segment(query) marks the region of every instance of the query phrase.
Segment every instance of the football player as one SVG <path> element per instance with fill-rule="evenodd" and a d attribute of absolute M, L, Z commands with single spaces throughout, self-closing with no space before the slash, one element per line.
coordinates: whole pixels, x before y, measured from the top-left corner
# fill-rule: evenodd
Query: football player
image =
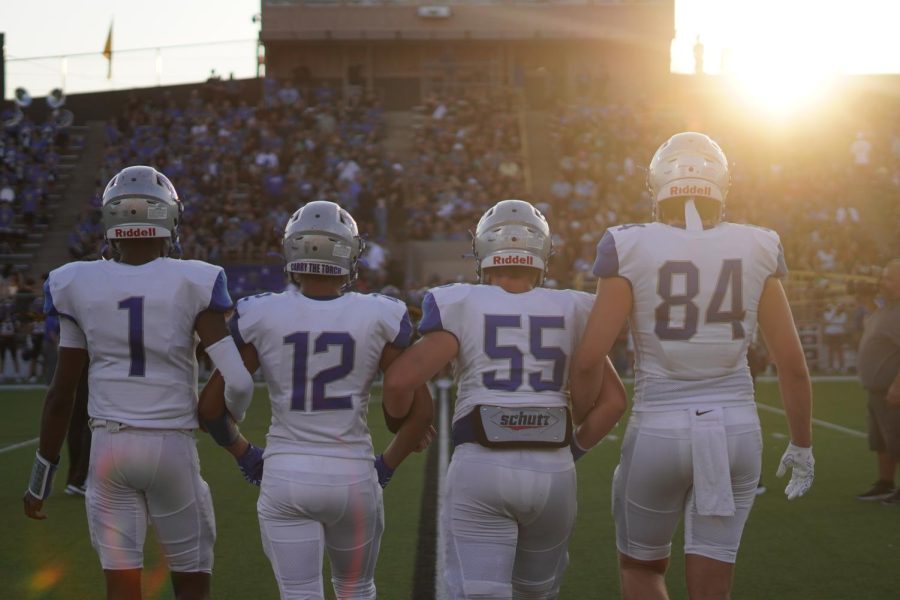
<path fill-rule="evenodd" d="M 636 351 L 634 404 L 613 483 L 613 504 L 623 597 L 643 600 L 667 597 L 664 578 L 675 528 L 684 515 L 687 582 L 691 598 L 728 598 L 737 549 L 759 482 L 762 442 L 746 351 L 758 321 L 777 370 L 791 438 L 778 470 L 779 477 L 789 468 L 793 473 L 785 491 L 790 500 L 806 494 L 812 484 L 814 463 L 811 448 L 811 389 L 805 359 L 781 281 L 787 271 L 778 235 L 771 230 L 721 221 L 729 182 L 728 162 L 720 147 L 706 135 L 690 132 L 674 135 L 658 149 L 649 166 L 648 183 L 655 206 L 656 222 L 610 228 L 599 241 L 594 271 L 599 280 L 595 305 L 574 360 L 572 379 L 573 403 L 589 403 L 597 391 L 594 372 L 612 346 L 623 324 L 629 318 Z"/>
<path fill-rule="evenodd" d="M 283 293 L 258 295 L 240 300 L 230 324 L 246 365 L 252 373 L 261 368 L 268 386 L 273 416 L 267 438 L 264 471 L 250 474 L 263 480 L 257 508 L 264 551 L 271 562 L 282 599 L 323 598 L 322 563 L 324 550 L 328 552 L 335 595 L 339 598 L 375 598 L 374 571 L 384 525 L 382 493 L 397 466 L 431 434 L 432 402 L 425 385 L 405 404 L 385 394 L 383 402 L 390 427 L 398 434 L 384 452 L 374 457 L 372 439 L 366 421 L 370 387 L 378 372 L 386 369 L 410 342 L 412 328 L 406 305 L 388 296 L 344 292 L 356 275 L 357 263 L 364 246 L 353 217 L 333 202 L 313 201 L 296 211 L 286 224 L 283 245 L 290 285 Z M 201 417 L 217 442 L 235 454 L 248 445 L 233 423 L 243 417 L 226 406 L 221 379 L 215 372 L 200 396 Z"/>
<path fill-rule="evenodd" d="M 196 336 L 225 377 L 229 402 L 239 407 L 248 405 L 254 385 L 228 332 L 224 315 L 232 306 L 223 269 L 201 262 L 168 258 L 169 251 L 176 245 L 182 206 L 169 179 L 149 166 L 131 166 L 114 175 L 102 197 L 102 223 L 116 260 L 71 263 L 53 271 L 45 284 L 45 313 L 62 317 L 58 363 L 44 403 L 39 448 L 24 501 L 26 516 L 43 520 L 42 505 L 50 493 L 81 372 L 90 359 L 88 412 L 93 435 L 85 505 L 91 537 L 105 574 L 108 598 L 141 598 L 140 580 L 147 523 L 152 524 L 171 570 L 176 598 L 208 598 L 215 532 L 213 508 L 208 487 L 201 477 L 193 430 L 198 427 Z"/>
<path fill-rule="evenodd" d="M 446 536 L 446 563 L 441 569 L 451 598 L 556 598 L 568 560 L 567 547 L 576 516 L 576 479 L 573 457 L 599 442 L 624 413 L 626 400 L 623 386 L 607 360 L 596 398 L 575 414 L 578 423 L 587 414 L 587 419 L 573 434 L 567 395 L 568 362 L 585 326 L 593 299 L 588 293 L 541 288 L 551 253 L 550 229 L 544 216 L 530 203 L 520 200 L 503 200 L 488 210 L 478 222 L 474 239 L 476 267 L 481 285 L 455 284 L 431 289 L 425 296 L 419 330 L 424 337 L 394 363 L 386 375 L 385 394 L 408 400 L 414 390 L 453 360 L 458 388 L 452 428 L 453 456 L 447 475 L 447 490 L 440 517 Z"/>

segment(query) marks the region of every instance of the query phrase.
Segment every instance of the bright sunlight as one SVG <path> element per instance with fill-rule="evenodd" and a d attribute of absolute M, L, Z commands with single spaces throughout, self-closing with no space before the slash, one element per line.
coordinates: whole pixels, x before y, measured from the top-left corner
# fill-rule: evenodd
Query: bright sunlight
<path fill-rule="evenodd" d="M 835 78 L 842 75 L 900 72 L 900 38 L 893 29 L 900 20 L 900 3 L 881 0 L 856 0 L 849 2 L 826 0 L 676 0 L 676 36 L 672 48 L 672 71 L 683 73 L 695 73 L 699 51 L 698 42 L 702 45 L 702 72 L 712 75 L 725 75 L 732 81 L 734 91 L 747 102 L 764 111 L 784 115 L 827 101 L 829 87 Z"/>

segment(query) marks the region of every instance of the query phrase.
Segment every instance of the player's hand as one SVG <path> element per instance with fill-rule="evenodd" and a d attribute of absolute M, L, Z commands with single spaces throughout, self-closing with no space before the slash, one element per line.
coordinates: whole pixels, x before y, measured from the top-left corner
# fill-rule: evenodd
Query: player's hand
<path fill-rule="evenodd" d="M 384 461 L 383 454 L 379 454 L 375 459 L 375 467 L 377 474 L 379 483 L 382 488 L 386 488 L 392 477 L 395 471 L 395 470 L 387 465 Z"/>
<path fill-rule="evenodd" d="M 25 515 L 32 519 L 39 520 L 43 520 L 47 518 L 45 514 L 41 512 L 43 500 L 35 497 L 28 491 L 26 491 L 23 497 Z"/>
<path fill-rule="evenodd" d="M 808 492 L 812 485 L 814 477 L 814 460 L 811 447 L 805 448 L 796 446 L 791 442 L 782 457 L 776 475 L 780 478 L 791 468 L 791 477 L 785 490 L 788 500 L 799 498 Z"/>
<path fill-rule="evenodd" d="M 900 408 L 900 385 L 894 383 L 888 390 L 886 397 L 886 402 L 889 407 L 896 408 Z"/>
<path fill-rule="evenodd" d="M 436 436 L 437 434 L 436 430 L 433 426 L 429 426 L 428 430 L 426 431 L 415 450 L 415 452 L 421 452 L 428 448 Z"/>
<path fill-rule="evenodd" d="M 263 475 L 264 467 L 263 453 L 265 449 L 254 446 L 251 442 L 248 446 L 245 453 L 236 459 L 240 470 L 246 481 L 256 486 L 260 486 Z"/>

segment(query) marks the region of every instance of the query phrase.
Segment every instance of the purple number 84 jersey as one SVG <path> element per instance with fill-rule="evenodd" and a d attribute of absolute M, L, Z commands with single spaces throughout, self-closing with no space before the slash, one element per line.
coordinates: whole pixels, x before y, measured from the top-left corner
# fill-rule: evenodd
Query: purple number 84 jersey
<path fill-rule="evenodd" d="M 787 271 L 779 238 L 775 232 L 754 226 L 723 223 L 710 229 L 694 232 L 659 223 L 611 227 L 599 242 L 594 274 L 602 278 L 623 277 L 631 284 L 634 301 L 630 322 L 635 349 L 635 410 L 666 410 L 707 399 L 718 403 L 743 404 L 753 402 L 753 387 L 746 358 L 748 346 L 756 328 L 759 301 L 767 278 L 784 276 Z"/>

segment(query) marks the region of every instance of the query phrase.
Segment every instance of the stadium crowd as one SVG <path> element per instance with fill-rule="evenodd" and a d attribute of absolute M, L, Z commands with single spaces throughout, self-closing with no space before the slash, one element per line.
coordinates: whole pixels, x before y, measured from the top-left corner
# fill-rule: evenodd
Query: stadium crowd
<path fill-rule="evenodd" d="M 364 233 L 377 243 L 387 237 L 387 203 L 398 202 L 401 172 L 385 153 L 382 142 L 384 130 L 380 107 L 371 99 L 356 95 L 339 101 L 334 90 L 324 85 L 303 93 L 288 80 L 282 82 L 270 78 L 265 80 L 261 100 L 254 106 L 240 100 L 227 82 L 210 83 L 203 91 L 195 90 L 183 105 L 170 98 L 158 103 L 133 99 L 106 127 L 107 144 L 103 167 L 97 177 L 97 193 L 70 237 L 70 253 L 76 259 L 99 255 L 103 244 L 98 209 L 104 183 L 124 164 L 154 164 L 177 183 L 186 209 L 181 234 L 184 256 L 220 263 L 263 262 L 279 251 L 285 221 L 299 205 L 312 200 L 332 200 L 357 214 Z"/>
<path fill-rule="evenodd" d="M 343 98 L 332 87 L 266 78 L 259 102 L 251 105 L 241 99 L 231 82 L 212 81 L 180 104 L 170 97 L 160 102 L 132 100 L 107 126 L 107 145 L 95 195 L 70 238 L 70 253 L 76 259 L 96 257 L 103 247 L 98 208 L 103 184 L 122 164 L 153 164 L 178 183 L 186 209 L 181 241 L 185 256 L 229 265 L 232 291 L 238 296 L 281 284 L 276 258 L 285 221 L 297 206 L 311 200 L 333 200 L 354 213 L 368 242 L 359 287 L 364 290 L 383 289 L 416 305 L 425 288 L 392 267 L 387 240 L 466 240 L 480 213 L 498 198 L 521 197 L 534 201 L 553 224 L 554 257 L 550 285 L 591 287 L 590 272 L 598 240 L 608 226 L 649 219 L 651 205 L 645 183 L 646 162 L 666 132 L 690 129 L 688 116 L 644 101 L 620 105 L 595 98 L 556 108 L 552 116 L 556 174 L 545 197 L 529 197 L 516 99 L 512 94 L 479 92 L 460 97 L 428 97 L 422 105 L 409 158 L 403 162 L 386 152 L 384 114 L 376 101 L 358 92 Z M 762 151 L 726 123 L 714 123 L 705 129 L 722 144 L 734 166 L 726 219 L 771 227 L 780 233 L 790 270 L 811 275 L 791 281 L 801 317 L 820 321 L 829 349 L 827 368 L 843 372 L 852 362 L 845 354 L 860 334 L 864 315 L 871 311 L 871 291 L 813 275 L 822 273 L 869 274 L 868 268 L 900 250 L 887 226 L 900 220 L 900 203 L 893 201 L 900 182 L 900 129 L 869 126 L 837 145 L 840 151 L 827 153 L 811 143 L 802 151 Z"/>
<path fill-rule="evenodd" d="M 14 260 L 17 253 L 21 253 L 30 233 L 49 224 L 51 217 L 49 198 L 56 190 L 61 172 L 60 157 L 70 146 L 70 135 L 51 118 L 43 123 L 37 123 L 20 110 L 8 110 L 3 112 L 0 133 L 0 254 L 7 255 L 7 260 Z M 19 271 L 13 263 L 7 262 L 0 269 L 0 381 L 6 372 L 32 380 L 37 379 L 39 360 L 43 354 L 45 336 L 54 334 L 47 332 L 41 308 L 40 285 L 34 278 Z"/>
<path fill-rule="evenodd" d="M 521 137 L 517 118 L 513 106 L 514 98 L 508 94 L 472 95 L 466 97 L 428 98 L 421 109 L 424 120 L 414 133 L 414 147 L 409 167 L 410 198 L 406 204 L 407 238 L 415 240 L 442 240 L 469 239 L 468 230 L 473 227 L 482 213 L 499 198 L 524 198 L 525 192 Z"/>

